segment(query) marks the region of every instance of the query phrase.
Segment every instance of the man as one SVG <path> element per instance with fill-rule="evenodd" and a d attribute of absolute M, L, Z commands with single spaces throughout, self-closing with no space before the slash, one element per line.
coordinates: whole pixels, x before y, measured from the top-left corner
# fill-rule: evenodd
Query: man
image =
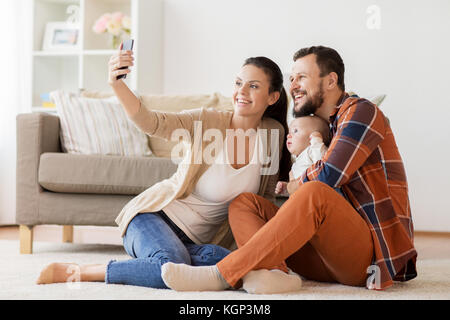
<path fill-rule="evenodd" d="M 334 49 L 321 46 L 300 49 L 294 56 L 290 92 L 294 100 L 294 116 L 301 116 L 314 114 L 328 121 L 333 138 L 329 148 L 323 159 L 310 167 L 301 178 L 289 183 L 288 190 L 290 197 L 280 209 L 267 200 L 251 193 L 243 193 L 231 203 L 229 210 L 230 224 L 239 249 L 232 252 L 215 266 L 207 267 L 192 267 L 184 265 L 168 265 L 163 267 L 163 278 L 171 288 L 178 290 L 219 290 L 229 286 L 238 287 L 252 270 L 275 269 L 287 272 L 289 268 L 308 279 L 359 286 L 381 290 L 391 286 L 394 280 L 405 281 L 415 278 L 417 253 L 413 244 L 413 229 L 405 170 L 388 120 L 377 106 L 367 100 L 345 94 L 344 74 L 345 68 L 342 59 Z M 270 294 L 270 286 L 264 289 Z"/>

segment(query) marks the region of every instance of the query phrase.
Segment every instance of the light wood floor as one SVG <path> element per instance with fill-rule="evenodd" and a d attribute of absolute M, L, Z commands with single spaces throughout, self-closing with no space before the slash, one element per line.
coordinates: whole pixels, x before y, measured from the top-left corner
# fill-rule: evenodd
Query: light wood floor
<path fill-rule="evenodd" d="M 414 240 L 416 249 L 418 252 L 418 259 L 428 260 L 431 259 L 450 259 L 450 233 L 416 232 Z M 122 245 L 122 240 L 118 229 L 114 227 L 102 227 L 80 226 L 74 226 L 73 242 L 78 243 L 90 243 L 113 244 Z M 34 226 L 33 233 L 34 241 L 58 242 L 62 242 L 62 226 L 48 225 Z M 0 239 L 19 240 L 19 226 L 0 226 Z"/>

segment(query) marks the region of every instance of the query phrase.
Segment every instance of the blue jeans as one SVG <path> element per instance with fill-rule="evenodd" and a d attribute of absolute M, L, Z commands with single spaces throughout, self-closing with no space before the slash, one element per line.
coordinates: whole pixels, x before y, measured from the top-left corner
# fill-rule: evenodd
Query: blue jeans
<path fill-rule="evenodd" d="M 163 211 L 153 213 L 141 213 L 134 217 L 129 224 L 123 240 L 125 250 L 133 259 L 121 261 L 112 260 L 108 263 L 105 278 L 105 283 L 133 285 L 156 288 L 167 288 L 161 277 L 161 267 L 165 262 L 181 263 L 198 266 L 214 265 L 231 252 L 226 248 L 211 244 L 197 245 L 191 240 L 165 215 Z"/>

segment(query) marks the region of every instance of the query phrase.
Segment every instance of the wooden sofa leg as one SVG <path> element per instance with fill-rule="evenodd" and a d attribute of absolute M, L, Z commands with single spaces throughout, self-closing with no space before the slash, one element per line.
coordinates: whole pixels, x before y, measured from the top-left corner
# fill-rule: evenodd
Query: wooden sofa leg
<path fill-rule="evenodd" d="M 64 225 L 63 228 L 63 242 L 67 242 L 72 243 L 73 241 L 73 225 Z"/>
<path fill-rule="evenodd" d="M 23 254 L 32 254 L 33 240 L 33 226 L 21 225 L 19 227 L 20 247 L 20 253 Z"/>

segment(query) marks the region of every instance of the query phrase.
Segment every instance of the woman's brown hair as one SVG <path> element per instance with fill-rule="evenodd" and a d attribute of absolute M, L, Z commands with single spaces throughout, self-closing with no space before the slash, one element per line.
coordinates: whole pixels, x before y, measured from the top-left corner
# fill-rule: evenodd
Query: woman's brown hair
<path fill-rule="evenodd" d="M 268 107 L 262 117 L 269 117 L 278 121 L 284 128 L 285 136 L 288 132 L 287 118 L 288 106 L 288 101 L 286 92 L 283 86 L 283 75 L 278 65 L 270 59 L 262 56 L 254 57 L 246 59 L 243 66 L 248 65 L 252 65 L 259 68 L 264 71 L 269 78 L 270 82 L 269 94 L 275 91 L 280 93 L 279 99 L 273 104 Z M 291 166 L 291 156 L 284 141 L 279 166 L 279 180 L 284 181 L 289 181 L 289 173 Z"/>

